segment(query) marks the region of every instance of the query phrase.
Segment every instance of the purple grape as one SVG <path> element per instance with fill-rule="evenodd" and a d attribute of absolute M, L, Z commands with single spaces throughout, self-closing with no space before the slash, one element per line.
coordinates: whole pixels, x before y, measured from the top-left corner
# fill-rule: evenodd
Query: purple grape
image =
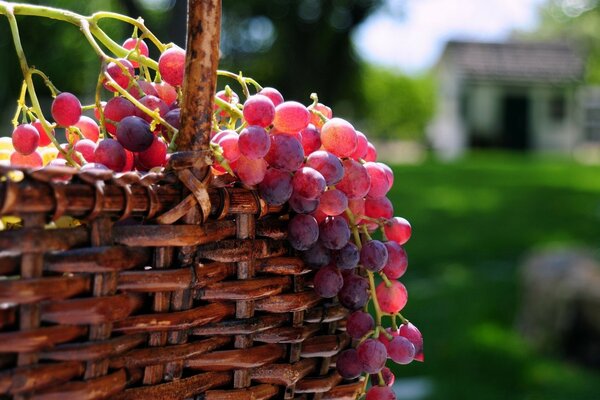
<path fill-rule="evenodd" d="M 363 311 L 357 310 L 348 316 L 346 324 L 346 331 L 352 338 L 357 339 L 361 338 L 374 328 L 375 325 L 373 317 L 370 314 Z"/>
<path fill-rule="evenodd" d="M 265 158 L 268 164 L 272 167 L 291 172 L 296 171 L 302 164 L 304 160 L 304 152 L 301 143 L 294 136 L 283 134 L 275 134 L 271 136 L 271 144 L 268 152 Z"/>
<path fill-rule="evenodd" d="M 319 204 L 319 199 L 310 200 L 302 197 L 293 192 L 289 200 L 289 204 L 292 210 L 298 213 L 311 213 L 316 210 Z"/>
<path fill-rule="evenodd" d="M 378 373 L 385 365 L 387 357 L 387 351 L 384 345 L 380 341 L 373 339 L 368 339 L 357 346 L 357 351 L 359 359 L 361 362 L 364 371 L 371 374 Z"/>
<path fill-rule="evenodd" d="M 117 126 L 116 137 L 119 143 L 126 149 L 133 152 L 140 152 L 146 150 L 151 146 L 154 139 L 154 136 L 150 129 L 150 124 L 142 118 L 135 116 L 129 116 L 122 119 L 121 121 Z"/>
<path fill-rule="evenodd" d="M 345 219 L 341 217 L 327 217 L 320 225 L 320 239 L 324 246 L 329 249 L 336 250 L 343 248 L 348 243 L 351 233 L 347 223 Z"/>
<path fill-rule="evenodd" d="M 345 379 L 352 379 L 356 378 L 362 374 L 362 365 L 359 359 L 357 351 L 354 349 L 348 349 L 341 352 L 338 356 L 336 362 L 336 368 L 339 374 Z"/>
<path fill-rule="evenodd" d="M 268 134 L 262 126 L 250 125 L 242 130 L 239 136 L 238 146 L 241 153 L 249 159 L 254 159 L 263 158 L 268 153 L 270 146 L 270 139 Z"/>
<path fill-rule="evenodd" d="M 289 220 L 288 229 L 288 240 L 293 248 L 297 250 L 307 250 L 316 243 L 318 239 L 319 231 L 318 225 L 314 217 L 306 214 L 297 214 Z"/>
<path fill-rule="evenodd" d="M 360 259 L 360 252 L 357 246 L 353 242 L 348 242 L 347 244 L 335 253 L 335 261 L 337 266 L 341 269 L 345 270 L 349 270 L 353 269 L 357 266 Z"/>
<path fill-rule="evenodd" d="M 388 260 L 386 264 L 382 270 L 389 279 L 399 279 L 405 272 L 407 268 L 408 264 L 407 254 L 403 247 L 396 242 L 392 241 L 389 241 L 384 243 L 388 251 Z"/>
<path fill-rule="evenodd" d="M 319 269 L 315 275 L 313 282 L 315 292 L 320 296 L 324 298 L 330 298 L 335 297 L 343 286 L 343 278 L 339 270 L 335 267 L 330 265 Z"/>
<path fill-rule="evenodd" d="M 328 186 L 336 184 L 342 180 L 344 173 L 344 168 L 340 159 L 331 153 L 323 150 L 319 150 L 314 152 L 307 157 L 306 164 L 308 166 L 315 169 L 321 173 L 325 179 Z"/>
<path fill-rule="evenodd" d="M 329 264 L 331 260 L 330 250 L 324 247 L 320 241 L 318 241 L 311 247 L 302 253 L 302 257 L 304 261 L 309 267 L 318 268 Z"/>
<path fill-rule="evenodd" d="M 373 272 L 377 272 L 383 269 L 386 264 L 388 260 L 388 254 L 386 246 L 382 242 L 378 240 L 370 240 L 363 244 L 360 253 L 360 263 L 367 269 Z"/>
<path fill-rule="evenodd" d="M 409 340 L 402 336 L 396 336 L 391 340 L 387 346 L 388 352 L 389 357 L 395 362 L 399 364 L 408 364 L 413 361 L 416 351 L 414 344 Z"/>
<path fill-rule="evenodd" d="M 344 277 L 344 284 L 338 295 L 338 299 L 343 306 L 351 310 L 356 310 L 365 306 L 369 298 L 369 282 L 364 278 L 354 274 L 350 274 Z"/>
<path fill-rule="evenodd" d="M 244 118 L 249 125 L 257 125 L 261 127 L 267 127 L 272 123 L 275 116 L 275 106 L 269 97 L 261 94 L 257 94 L 249 97 L 244 103 L 243 114 Z"/>
<path fill-rule="evenodd" d="M 315 199 L 321 196 L 325 190 L 326 184 L 325 180 L 321 174 L 315 169 L 308 167 L 303 167 L 295 172 L 292 182 L 293 188 L 295 193 L 302 197 L 310 200 Z"/>
<path fill-rule="evenodd" d="M 116 140 L 107 138 L 102 140 L 98 143 L 94 152 L 94 158 L 96 163 L 101 164 L 116 172 L 121 172 L 126 163 L 126 152 L 122 145 Z"/>
<path fill-rule="evenodd" d="M 259 183 L 258 188 L 260 196 L 270 205 L 282 205 L 289 199 L 292 193 L 292 178 L 289 172 L 281 171 L 270 167 L 266 172 L 263 180 Z"/>

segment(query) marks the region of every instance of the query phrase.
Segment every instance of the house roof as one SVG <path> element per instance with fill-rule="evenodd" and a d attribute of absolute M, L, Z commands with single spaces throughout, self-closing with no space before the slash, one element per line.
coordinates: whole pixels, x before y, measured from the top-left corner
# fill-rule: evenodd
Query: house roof
<path fill-rule="evenodd" d="M 462 73 L 474 78 L 516 82 L 571 83 L 579 82 L 583 78 L 584 64 L 583 58 L 579 55 L 574 47 L 566 43 L 532 42 L 516 42 L 496 43 L 449 41 L 440 62 L 452 62 Z"/>

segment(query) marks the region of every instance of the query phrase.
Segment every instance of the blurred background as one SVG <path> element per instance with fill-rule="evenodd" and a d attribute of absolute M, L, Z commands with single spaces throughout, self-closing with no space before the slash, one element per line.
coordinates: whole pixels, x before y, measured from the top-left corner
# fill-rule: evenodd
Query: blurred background
<path fill-rule="evenodd" d="M 309 104 L 309 93 L 318 92 L 320 101 L 333 107 L 334 114 L 349 119 L 378 145 L 380 159 L 394 167 L 395 185 L 390 195 L 397 215 L 405 217 L 413 224 L 413 237 L 407 245 L 409 269 L 403 280 L 409 290 L 409 302 L 404 314 L 424 333 L 426 362 L 396 368 L 398 398 L 407 399 L 600 399 L 600 104 L 600 4 L 594 0 L 223 0 L 222 53 L 221 67 L 253 77 L 264 86 L 278 87 L 286 98 Z M 60 89 L 92 97 L 99 63 L 75 27 L 31 17 L 19 19 L 22 38 L 30 63 L 45 71 Z M 104 9 L 142 17 L 163 42 L 172 41 L 184 46 L 186 1 L 160 0 L 33 1 L 87 14 Z M 0 135 L 10 136 L 12 115 L 22 80 L 6 20 L 0 20 Z M 126 26 L 108 23 L 106 29 L 118 42 L 132 34 Z"/>

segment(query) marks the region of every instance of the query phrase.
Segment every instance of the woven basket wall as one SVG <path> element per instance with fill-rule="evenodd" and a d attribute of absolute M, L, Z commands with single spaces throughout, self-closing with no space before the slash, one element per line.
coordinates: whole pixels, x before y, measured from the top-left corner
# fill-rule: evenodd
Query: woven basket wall
<path fill-rule="evenodd" d="M 312 273 L 291 253 L 286 241 L 286 208 L 269 208 L 255 192 L 206 175 L 207 130 L 196 132 L 196 137 L 182 136 L 182 152 L 172 155 L 166 174 L 113 173 L 100 171 L 80 172 L 67 168 L 32 171 L 0 168 L 0 214 L 21 216 L 24 225 L 0 232 L 0 398 L 47 399 L 354 399 L 364 382 L 342 380 L 335 370 L 335 355 L 351 343 L 344 331 L 345 308 L 317 297 L 310 285 Z M 46 225 L 62 216 L 75 217 L 82 225 L 58 228 Z M 192 60 L 187 72 L 215 68 Z M 188 84 L 187 103 L 195 99 Z M 182 111 L 185 117 L 194 111 L 187 105 Z M 190 1 L 190 11 L 202 1 Z M 193 38 L 188 38 L 188 46 L 194 47 Z M 204 110 L 213 110 L 209 100 Z M 214 82 L 207 90 L 214 94 Z"/>

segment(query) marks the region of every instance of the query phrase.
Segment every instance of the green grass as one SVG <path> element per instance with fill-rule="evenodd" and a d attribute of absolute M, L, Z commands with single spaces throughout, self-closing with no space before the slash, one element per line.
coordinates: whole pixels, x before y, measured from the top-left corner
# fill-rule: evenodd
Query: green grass
<path fill-rule="evenodd" d="M 396 369 L 398 377 L 428 377 L 433 384 L 431 399 L 596 399 L 600 394 L 600 373 L 569 364 L 551 355 L 538 354 L 514 330 L 520 295 L 518 272 L 523 259 L 535 249 L 566 246 L 587 247 L 598 254 L 600 247 L 600 167 L 582 166 L 570 161 L 501 154 L 476 154 L 458 162 L 447 164 L 431 161 L 415 166 L 394 166 L 395 182 L 390 197 L 394 203 L 396 214 L 408 218 L 413 227 L 413 236 L 406 246 L 409 256 L 409 269 L 403 280 L 409 289 L 409 302 L 403 313 L 421 329 L 425 337 L 426 363 L 416 363 Z"/>

